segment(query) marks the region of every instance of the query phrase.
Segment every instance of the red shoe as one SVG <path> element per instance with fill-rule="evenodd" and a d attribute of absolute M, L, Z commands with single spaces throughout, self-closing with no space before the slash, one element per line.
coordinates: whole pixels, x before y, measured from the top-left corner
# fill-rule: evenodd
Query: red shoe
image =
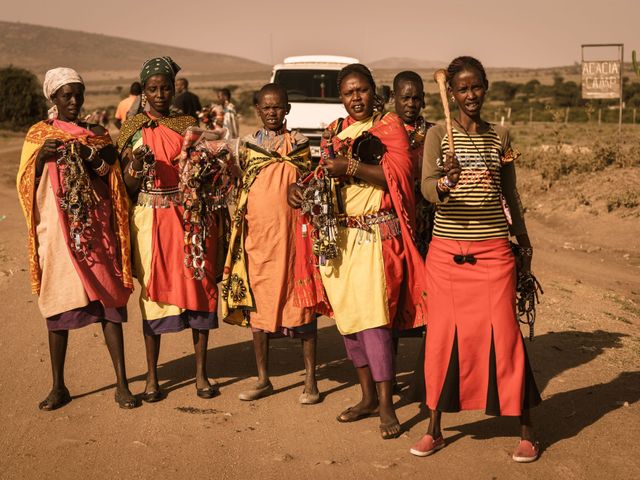
<path fill-rule="evenodd" d="M 540 450 L 539 443 L 535 441 L 534 442 L 527 440 L 521 439 L 515 451 L 512 456 L 512 458 L 515 462 L 522 463 L 529 463 L 533 462 L 538 459 Z"/>
<path fill-rule="evenodd" d="M 445 442 L 443 437 L 441 436 L 436 439 L 434 439 L 432 435 L 426 434 L 410 449 L 410 453 L 416 456 L 425 457 L 433 454 L 437 451 L 445 447 Z"/>

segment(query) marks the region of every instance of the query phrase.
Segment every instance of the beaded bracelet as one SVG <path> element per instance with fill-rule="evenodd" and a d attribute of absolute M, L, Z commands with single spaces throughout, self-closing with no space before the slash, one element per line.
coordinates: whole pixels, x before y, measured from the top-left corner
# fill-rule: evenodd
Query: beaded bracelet
<path fill-rule="evenodd" d="M 533 253 L 533 248 L 531 247 L 523 247 L 519 245 L 518 244 L 518 248 L 521 254 L 528 257 L 532 257 Z"/>
<path fill-rule="evenodd" d="M 437 182 L 436 187 L 437 185 L 438 190 L 439 190 L 444 193 L 448 193 L 450 190 L 450 188 L 446 182 L 445 184 L 445 178 L 447 177 L 441 177 Z"/>
<path fill-rule="evenodd" d="M 360 161 L 352 157 L 348 157 L 348 161 L 346 173 L 347 176 L 355 176 L 356 173 L 359 167 Z"/>
<path fill-rule="evenodd" d="M 95 158 L 98 152 L 98 150 L 97 148 L 92 146 L 88 146 L 88 147 L 90 150 L 90 154 L 85 161 L 88 163 L 92 163 Z"/>
<path fill-rule="evenodd" d="M 102 161 L 99 167 L 95 168 L 93 168 L 94 172 L 99 176 L 104 176 L 110 171 L 110 167 L 108 163 L 102 159 Z"/>
<path fill-rule="evenodd" d="M 127 169 L 127 173 L 133 178 L 138 179 L 142 179 L 144 175 L 144 171 L 143 169 L 139 170 L 137 170 L 133 168 L 133 161 L 131 161 L 128 165 Z"/>

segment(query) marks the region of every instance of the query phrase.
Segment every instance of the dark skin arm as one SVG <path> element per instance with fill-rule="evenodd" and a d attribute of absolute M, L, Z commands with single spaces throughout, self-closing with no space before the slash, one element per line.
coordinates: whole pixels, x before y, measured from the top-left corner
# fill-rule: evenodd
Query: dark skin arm
<path fill-rule="evenodd" d="M 55 161 L 58 155 L 57 148 L 62 145 L 63 142 L 57 139 L 46 139 L 36 158 L 36 177 L 40 177 L 44 170 L 45 162 L 50 161 Z"/>
<path fill-rule="evenodd" d="M 296 183 L 291 183 L 288 188 L 287 200 L 288 204 L 291 208 L 298 209 L 302 206 L 303 198 L 302 191 L 304 190 Z"/>
<path fill-rule="evenodd" d="M 139 149 L 134 153 L 131 148 L 128 148 L 123 151 L 122 157 L 124 177 L 124 181 L 128 192 L 130 196 L 136 196 L 139 190 L 142 182 L 142 178 L 139 179 L 131 176 L 128 170 L 129 163 L 132 162 L 132 168 L 137 171 L 141 171 L 143 167 L 143 156 Z"/>
<path fill-rule="evenodd" d="M 360 163 L 355 176 L 373 185 L 386 189 L 387 183 L 382 166 Z M 338 156 L 335 158 L 328 158 L 324 160 L 324 164 L 330 177 L 339 177 L 345 175 L 348 163 L 348 160 L 342 156 Z M 288 185 L 287 201 L 290 207 L 297 209 L 301 207 L 303 199 L 302 188 L 295 183 Z"/>
<path fill-rule="evenodd" d="M 360 163 L 355 176 L 373 185 L 386 189 L 387 187 L 387 183 L 382 166 Z M 332 159 L 331 158 L 325 159 L 325 166 L 328 172 L 331 177 L 339 177 L 345 175 L 347 170 L 348 160 L 343 156 L 339 155 Z"/>
<path fill-rule="evenodd" d="M 532 248 L 531 242 L 527 233 L 519 235 L 516 236 L 518 245 L 524 248 Z M 524 255 L 522 257 L 522 271 L 525 273 L 530 273 L 531 271 L 532 256 Z"/>

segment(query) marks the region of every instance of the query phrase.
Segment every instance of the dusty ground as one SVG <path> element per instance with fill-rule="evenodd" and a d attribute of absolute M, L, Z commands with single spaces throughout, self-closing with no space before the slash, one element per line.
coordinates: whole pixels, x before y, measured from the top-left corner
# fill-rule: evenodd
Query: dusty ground
<path fill-rule="evenodd" d="M 535 411 L 539 437 L 545 449 L 538 463 L 518 466 L 509 459 L 517 440 L 515 420 L 490 418 L 477 411 L 448 415 L 443 419 L 448 448 L 424 460 L 409 455 L 408 448 L 425 432 L 426 420 L 417 403 L 407 404 L 398 396 L 398 414 L 406 432 L 397 440 L 381 441 L 374 418 L 343 426 L 334 420 L 336 414 L 359 398 L 354 373 L 335 327 L 325 318 L 319 331 L 318 380 L 325 401 L 315 406 L 299 406 L 297 399 L 303 384 L 301 351 L 296 341 L 280 340 L 272 342 L 271 364 L 276 395 L 250 404 L 237 401 L 237 394 L 251 383 L 254 364 L 249 331 L 225 324 L 211 336 L 209 361 L 210 375 L 220 383 L 221 396 L 207 401 L 195 396 L 192 347 L 189 333 L 166 335 L 162 343 L 160 379 L 169 396 L 165 401 L 130 411 L 119 410 L 113 400 L 113 375 L 99 325 L 71 333 L 67 366 L 67 382 L 74 399 L 66 408 L 50 413 L 39 412 L 36 405 L 50 389 L 50 375 L 46 328 L 29 289 L 25 243 L 25 229 L 13 186 L 21 138 L 5 135 L 0 141 L 0 297 L 4 300 L 0 311 L 4 330 L 0 343 L 0 479 L 37 478 L 224 478 L 472 478 L 495 479 L 546 478 L 640 478 L 637 439 L 640 435 L 640 256 L 640 226 L 637 218 L 549 208 L 544 197 L 539 197 L 527 220 L 536 248 L 534 270 L 545 287 L 534 343 L 526 343 L 545 402 Z M 130 304 L 130 321 L 125 327 L 127 363 L 134 393 L 143 391 L 145 366 L 140 317 L 134 295 Z M 400 378 L 408 380 L 419 348 L 417 339 L 403 340 L 399 364 Z"/>

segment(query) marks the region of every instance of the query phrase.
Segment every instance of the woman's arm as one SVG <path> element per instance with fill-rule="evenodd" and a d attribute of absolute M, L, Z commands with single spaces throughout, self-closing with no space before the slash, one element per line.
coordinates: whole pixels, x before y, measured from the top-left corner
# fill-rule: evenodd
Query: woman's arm
<path fill-rule="evenodd" d="M 438 165 L 438 161 L 443 156 L 441 145 L 445 132 L 444 126 L 439 125 L 428 130 L 425 142 L 423 156 L 421 187 L 422 194 L 429 202 L 435 204 L 447 202 L 449 193 L 448 189 L 441 187 L 439 183 L 446 173 L 447 180 L 447 184 L 452 188 L 457 184 L 461 170 L 458 161 L 452 155 L 447 155 L 444 160 L 443 169 Z"/>
<path fill-rule="evenodd" d="M 36 178 L 41 177 L 43 173 L 45 164 L 48 161 L 52 161 L 56 159 L 58 154 L 57 149 L 62 145 L 62 141 L 55 139 L 47 139 L 41 148 L 36 157 Z"/>
<path fill-rule="evenodd" d="M 382 166 L 380 165 L 372 165 L 359 162 L 356 170 L 353 176 L 361 179 L 373 185 L 386 189 L 387 187 L 387 183 Z M 343 156 L 339 155 L 334 158 L 327 158 L 324 160 L 324 164 L 328 172 L 331 177 L 338 177 L 346 175 L 350 160 Z M 357 160 L 351 159 L 351 163 Z"/>
<path fill-rule="evenodd" d="M 142 176 L 143 162 L 141 158 L 136 158 L 131 148 L 127 148 L 123 151 L 122 158 L 122 164 L 124 181 L 129 195 L 133 197 L 138 194 L 142 181 Z"/>

